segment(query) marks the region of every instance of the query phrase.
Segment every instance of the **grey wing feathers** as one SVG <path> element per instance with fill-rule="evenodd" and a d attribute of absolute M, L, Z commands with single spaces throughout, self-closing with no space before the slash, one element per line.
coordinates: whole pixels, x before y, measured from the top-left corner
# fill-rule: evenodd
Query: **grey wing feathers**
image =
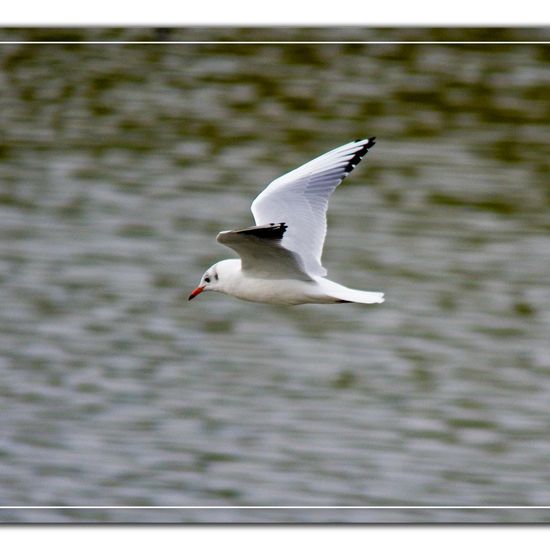
<path fill-rule="evenodd" d="M 321 263 L 322 251 L 326 233 L 326 213 L 330 196 L 341 182 L 357 165 L 368 151 L 375 143 L 375 137 L 351 142 L 333 150 L 274 180 L 255 200 L 252 205 L 252 211 L 257 224 L 263 224 L 283 219 L 288 225 L 288 230 L 284 237 L 283 243 L 286 248 L 299 254 L 303 262 L 306 272 L 312 275 L 325 276 L 326 272 Z"/>
<path fill-rule="evenodd" d="M 241 230 L 233 231 L 224 231 L 218 234 L 216 241 L 232 249 L 241 257 L 241 269 L 256 277 L 269 278 L 289 278 L 305 280 L 312 280 L 304 271 L 301 258 L 295 253 L 281 246 L 281 240 L 287 228 L 286 223 L 270 223 L 259 226 L 255 226 Z"/>

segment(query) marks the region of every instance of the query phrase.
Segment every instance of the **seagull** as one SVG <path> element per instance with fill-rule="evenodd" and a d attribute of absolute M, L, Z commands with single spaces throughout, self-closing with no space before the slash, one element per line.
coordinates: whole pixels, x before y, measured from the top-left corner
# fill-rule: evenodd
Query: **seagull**
<path fill-rule="evenodd" d="M 326 214 L 329 198 L 340 183 L 358 164 L 375 142 L 375 137 L 360 139 L 341 146 L 322 155 L 271 182 L 253 202 L 251 208 L 256 225 L 245 229 L 222 231 L 217 236 L 217 241 L 230 248 L 239 255 L 240 259 L 227 259 L 214 264 L 203 275 L 197 288 L 190 293 L 189 301 L 205 291 L 218 291 L 248 301 L 283 305 L 345 303 L 378 304 L 384 302 L 384 293 L 357 290 L 346 287 L 326 278 L 327 272 L 320 262 L 327 229 Z"/>

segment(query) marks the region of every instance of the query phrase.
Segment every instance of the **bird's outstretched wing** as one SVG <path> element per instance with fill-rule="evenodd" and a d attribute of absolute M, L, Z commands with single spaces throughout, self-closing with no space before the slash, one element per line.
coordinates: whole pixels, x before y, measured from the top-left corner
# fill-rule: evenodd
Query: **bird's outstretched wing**
<path fill-rule="evenodd" d="M 241 269 L 245 272 L 257 277 L 273 279 L 288 278 L 310 281 L 312 279 L 305 273 L 302 261 L 297 254 L 281 246 L 281 241 L 287 228 L 286 223 L 270 223 L 264 225 L 251 227 L 246 229 L 235 231 L 224 231 L 218 234 L 216 241 L 234 250 L 241 257 Z"/>
<path fill-rule="evenodd" d="M 326 214 L 329 198 L 340 183 L 357 165 L 375 142 L 375 137 L 352 142 L 335 149 L 274 180 L 254 201 L 251 208 L 257 225 L 261 225 L 282 220 L 289 226 L 282 243 L 285 248 L 297 254 L 301 258 L 306 274 L 325 277 L 326 272 L 321 263 L 322 251 L 327 229 Z"/>

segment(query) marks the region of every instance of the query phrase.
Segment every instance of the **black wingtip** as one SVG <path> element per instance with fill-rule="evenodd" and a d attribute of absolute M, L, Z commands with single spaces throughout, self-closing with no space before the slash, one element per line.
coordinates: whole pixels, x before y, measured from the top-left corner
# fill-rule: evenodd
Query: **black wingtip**
<path fill-rule="evenodd" d="M 281 222 L 279 223 L 271 223 L 259 226 L 255 226 L 242 230 L 237 231 L 236 233 L 244 234 L 264 239 L 269 239 L 278 240 L 282 239 L 284 234 L 288 228 L 287 223 Z"/>
<path fill-rule="evenodd" d="M 359 149 L 356 152 L 350 160 L 345 168 L 345 173 L 344 177 L 348 175 L 357 165 L 362 159 L 370 148 L 375 145 L 376 136 L 374 136 L 367 139 L 365 144 Z M 365 139 L 358 139 L 354 142 L 360 142 L 365 141 Z"/>
<path fill-rule="evenodd" d="M 368 147 L 370 147 L 375 144 L 376 136 L 371 136 L 373 137 L 366 138 L 368 141 L 368 143 L 364 145 L 368 145 Z M 365 138 L 358 138 L 354 140 L 355 143 L 363 141 L 365 141 L 365 139 Z"/>

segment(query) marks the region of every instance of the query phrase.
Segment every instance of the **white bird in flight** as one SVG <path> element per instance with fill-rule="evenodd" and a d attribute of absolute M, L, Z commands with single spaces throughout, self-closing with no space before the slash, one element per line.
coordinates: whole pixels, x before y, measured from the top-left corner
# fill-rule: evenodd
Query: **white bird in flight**
<path fill-rule="evenodd" d="M 350 303 L 375 304 L 384 302 L 384 294 L 380 292 L 370 292 L 351 289 L 325 278 L 327 272 L 320 262 L 327 228 L 326 215 L 329 199 L 335 189 L 356 166 L 375 143 L 375 137 L 366 139 L 359 139 L 330 151 L 294 170 L 274 180 L 252 203 L 251 209 L 257 225 L 246 229 L 220 232 L 217 237 L 218 242 L 234 250 L 241 258 L 220 261 L 209 268 L 202 277 L 198 287 L 189 295 L 189 301 L 204 291 L 217 291 L 248 301 L 289 305 L 312 303 Z"/>

